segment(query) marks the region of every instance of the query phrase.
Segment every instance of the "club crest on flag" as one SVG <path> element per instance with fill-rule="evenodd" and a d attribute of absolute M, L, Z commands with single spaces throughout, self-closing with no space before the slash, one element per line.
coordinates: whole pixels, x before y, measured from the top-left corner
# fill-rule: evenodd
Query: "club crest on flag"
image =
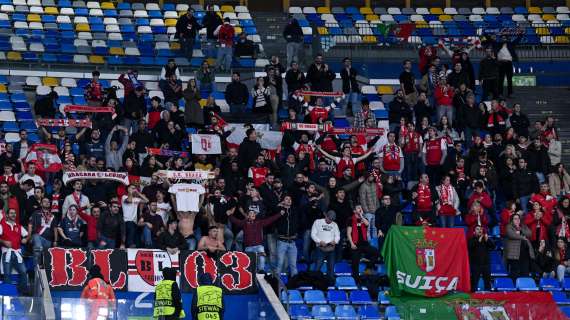
<path fill-rule="evenodd" d="M 202 135 L 201 137 L 200 135 L 201 143 L 201 147 L 204 151 L 209 152 L 212 147 L 212 142 L 210 136 Z"/>
<path fill-rule="evenodd" d="M 426 272 L 430 272 L 434 270 L 436 261 L 435 258 L 435 247 L 437 246 L 437 242 L 433 241 L 429 241 L 424 239 L 422 240 L 416 240 L 416 262 L 418 266 L 422 271 Z"/>

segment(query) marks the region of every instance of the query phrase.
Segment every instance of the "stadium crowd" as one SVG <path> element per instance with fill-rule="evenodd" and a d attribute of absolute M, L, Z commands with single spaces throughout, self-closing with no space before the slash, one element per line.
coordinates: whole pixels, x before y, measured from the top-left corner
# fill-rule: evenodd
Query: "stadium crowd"
<path fill-rule="evenodd" d="M 259 78 L 252 89 L 240 82 L 240 73 L 234 72 L 224 94 L 232 114 L 244 112 L 250 94 L 253 98 L 252 112 L 269 113 L 276 129 L 278 108 L 288 108 L 288 116 L 281 124 L 284 139 L 276 153 L 261 148 L 260 133 L 247 123 L 246 137 L 237 146 L 226 141 L 231 132 L 212 96 L 203 107 L 199 104 L 201 92 L 211 92 L 215 84 L 213 69 L 205 61 L 185 87 L 180 81 L 180 71 L 172 60 L 162 70 L 159 84 L 165 98 L 149 97 L 135 70 L 130 70 L 118 79 L 124 85 L 125 99 L 118 99 L 114 89 L 103 88 L 96 70 L 84 93 L 90 107 L 113 107 L 114 112 L 85 114 L 93 123 L 93 128 L 40 128 L 41 143 L 55 145 L 63 170 L 47 172 L 28 157 L 34 146 L 23 129 L 17 143 L 7 143 L 0 157 L 0 208 L 3 216 L 0 233 L 5 271 L 13 267 L 25 274 L 22 256 L 31 255 L 41 264 L 41 250 L 54 246 L 100 248 L 160 248 L 174 254 L 181 250 L 205 250 L 213 254 L 226 250 L 241 250 L 258 254 L 258 271 L 288 272 L 292 276 L 297 274 L 297 261 L 305 261 L 318 271 L 326 260 L 328 278 L 334 278 L 333 265 L 338 261 L 350 259 L 354 278 L 359 279 L 359 262 L 365 257 L 369 267 L 382 260 L 379 249 L 392 224 L 403 224 L 454 227 L 460 220 L 466 227 L 475 285 L 482 274 L 486 289 L 490 287 L 489 250 L 498 249 L 489 236 L 493 227 L 499 226 L 509 275 L 541 274 L 562 279 L 569 267 L 570 177 L 561 161 L 561 146 L 552 116 L 531 125 L 520 104 L 511 105 L 503 97 L 504 64 L 517 62 L 513 42 L 491 39 L 477 77 L 483 89 L 482 100 L 474 92 L 476 78 L 467 51 L 443 49 L 438 46 L 420 49 L 420 72 L 414 71 L 413 61 L 405 60 L 394 100 L 386 106 L 388 117 L 387 135 L 372 134 L 379 124 L 367 99 L 362 99 L 356 71 L 347 57 L 342 64 L 342 95 L 304 97 L 299 90 L 332 93 L 335 74 L 319 54 L 304 74 L 296 60 L 297 45 L 288 45 L 289 70 L 274 56 L 266 69 L 268 76 Z M 220 136 L 222 155 L 187 154 L 191 139 L 189 131 Z M 298 123 L 331 125 L 335 116 L 347 116 L 360 131 L 350 136 L 324 131 L 293 130 Z M 91 179 L 63 183 L 63 172 L 75 171 L 127 172 L 130 178 L 128 187 L 115 181 Z M 35 117 L 51 119 L 60 116 L 55 105 L 57 93 L 36 100 Z M 213 178 L 189 182 L 166 176 L 163 171 L 212 171 Z M 180 28 L 180 40 L 191 55 L 193 28 Z M 208 38 L 226 41 L 222 31 L 208 29 Z M 441 62 L 440 52 L 451 54 L 451 69 Z M 230 65 L 223 65 L 225 50 L 219 50 L 219 65 L 227 71 Z M 295 23 L 284 36 L 294 37 Z M 191 14 L 182 23 L 194 25 Z M 160 148 L 160 154 L 149 153 L 149 148 Z M 185 100 L 185 109 L 178 108 L 181 99 Z M 510 84 L 504 97 L 513 93 Z M 404 218 L 411 211 L 412 220 Z M 21 277 L 23 287 L 27 277 Z"/>

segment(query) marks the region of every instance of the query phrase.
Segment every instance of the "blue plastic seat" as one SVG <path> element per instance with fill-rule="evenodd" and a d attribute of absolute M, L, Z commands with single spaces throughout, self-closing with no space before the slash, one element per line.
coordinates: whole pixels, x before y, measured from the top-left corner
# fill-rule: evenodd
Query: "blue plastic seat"
<path fill-rule="evenodd" d="M 352 272 L 350 265 L 346 262 L 337 262 L 334 267 L 334 272 L 337 276 L 342 275 L 350 275 Z"/>
<path fill-rule="evenodd" d="M 315 319 L 334 319 L 335 316 L 330 306 L 328 305 L 316 305 L 312 307 L 311 314 Z"/>
<path fill-rule="evenodd" d="M 288 290 L 287 293 L 284 290 L 282 293 L 281 299 L 283 303 L 287 303 L 287 297 L 290 304 L 303 304 L 304 302 L 301 294 L 299 290 Z"/>
<path fill-rule="evenodd" d="M 497 291 L 516 291 L 516 289 L 511 278 L 503 277 L 498 277 L 500 278 L 495 278 L 493 282 L 493 288 Z"/>
<path fill-rule="evenodd" d="M 541 290 L 546 291 L 560 291 L 562 290 L 560 282 L 559 283 L 557 279 L 551 278 L 541 278 L 539 282 L 539 286 Z"/>
<path fill-rule="evenodd" d="M 554 300 L 557 304 L 570 304 L 570 300 L 568 297 L 566 292 L 558 291 L 553 291 L 555 292 L 551 292 Z"/>
<path fill-rule="evenodd" d="M 0 101 L 0 111 L 13 111 L 13 108 L 12 103 L 11 103 L 8 101 Z"/>
<path fill-rule="evenodd" d="M 346 290 L 354 290 L 358 289 L 358 288 L 354 279 L 352 276 L 342 276 L 336 278 L 336 283 L 335 285 L 337 289 Z"/>
<path fill-rule="evenodd" d="M 18 296 L 19 294 L 17 288 L 17 286 L 12 284 L 3 283 L 1 284 L 0 285 L 0 294 L 4 296 Z"/>
<path fill-rule="evenodd" d="M 560 308 L 563 313 L 569 318 L 570 318 L 570 307 L 562 307 Z"/>
<path fill-rule="evenodd" d="M 378 296 L 378 302 L 382 305 L 388 305 L 390 304 L 390 300 L 388 296 L 383 292 L 380 292 Z"/>
<path fill-rule="evenodd" d="M 42 56 L 42 62 L 49 63 L 56 63 L 57 61 L 57 56 L 55 54 L 45 53 Z"/>
<path fill-rule="evenodd" d="M 336 319 L 353 319 L 357 318 L 357 314 L 353 307 L 349 305 L 340 305 L 342 306 L 337 306 L 335 309 L 335 315 Z"/>
<path fill-rule="evenodd" d="M 386 319 L 391 320 L 399 320 L 400 318 L 400 316 L 395 306 L 389 306 L 386 308 L 385 317 Z"/>
<path fill-rule="evenodd" d="M 105 9 L 107 10 L 103 10 L 104 17 L 116 18 L 118 17 L 118 13 L 117 10 L 111 9 Z"/>
<path fill-rule="evenodd" d="M 330 304 L 348 304 L 348 298 L 346 292 L 342 290 L 328 290 L 327 294 L 327 298 Z"/>
<path fill-rule="evenodd" d="M 373 305 L 365 305 L 360 308 L 359 309 L 358 314 L 361 320 L 362 319 L 373 320 L 377 320 L 381 319 L 381 317 L 377 306 Z"/>
<path fill-rule="evenodd" d="M 291 305 L 290 310 L 290 315 L 292 319 L 306 319 L 311 317 L 311 315 L 309 311 L 309 307 L 306 305 Z"/>
<path fill-rule="evenodd" d="M 536 283 L 533 278 L 527 277 L 516 278 L 516 286 L 518 290 L 527 291 L 538 291 L 539 289 L 536 284 Z"/>
<path fill-rule="evenodd" d="M 350 292 L 350 298 L 351 304 L 369 304 L 373 303 L 373 302 L 367 290 L 355 290 Z"/>
<path fill-rule="evenodd" d="M 504 266 L 502 262 L 499 263 L 491 264 L 491 275 L 495 277 L 503 277 L 508 276 L 508 273 L 505 266 Z"/>
<path fill-rule="evenodd" d="M 307 304 L 326 304 L 327 302 L 323 292 L 319 290 L 307 290 L 304 295 L 304 299 Z"/>
<path fill-rule="evenodd" d="M 17 122 L 13 121 L 6 121 L 3 123 L 3 127 L 2 127 L 5 132 L 18 132 L 19 130 L 19 126 Z"/>

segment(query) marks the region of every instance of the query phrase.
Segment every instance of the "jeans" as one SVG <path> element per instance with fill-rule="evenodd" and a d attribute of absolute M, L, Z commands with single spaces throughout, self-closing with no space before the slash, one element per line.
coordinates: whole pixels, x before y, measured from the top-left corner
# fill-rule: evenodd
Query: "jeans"
<path fill-rule="evenodd" d="M 217 60 L 216 65 L 217 63 L 218 69 L 219 68 L 224 71 L 229 72 L 231 68 L 233 53 L 232 47 L 220 47 L 222 46 L 218 47 Z"/>
<path fill-rule="evenodd" d="M 570 271 L 570 268 L 563 265 L 558 265 L 556 269 L 556 276 L 558 280 L 558 281 L 563 282 L 564 280 L 565 275 L 567 271 Z"/>
<path fill-rule="evenodd" d="M 277 270 L 278 261 L 277 256 L 277 237 L 275 233 L 268 233 L 266 237 L 267 245 L 267 247 L 269 251 L 269 256 L 270 266 L 272 270 L 273 271 Z"/>
<path fill-rule="evenodd" d="M 182 37 L 181 39 L 180 37 L 180 42 L 182 54 L 189 60 L 191 60 L 193 56 L 193 50 L 195 39 L 196 38 L 186 38 Z"/>
<path fill-rule="evenodd" d="M 293 61 L 298 62 L 299 62 L 299 53 L 304 43 L 300 42 L 288 42 L 286 46 L 287 65 L 290 66 L 290 65 Z"/>
<path fill-rule="evenodd" d="M 335 254 L 335 250 L 334 250 L 327 252 L 322 251 L 319 247 L 315 251 L 315 256 L 316 262 L 315 271 L 320 271 L 325 259 L 327 260 L 327 277 L 331 279 L 335 278 L 334 277 Z"/>
<path fill-rule="evenodd" d="M 45 249 L 49 248 L 52 246 L 52 242 L 49 241 L 40 235 L 35 233 L 32 237 L 32 243 L 35 262 L 36 265 L 40 265 L 40 261 L 42 261 L 42 254 L 44 250 Z"/>
<path fill-rule="evenodd" d="M 236 235 L 234 239 L 235 241 L 235 250 L 238 251 L 243 251 L 243 230 L 239 231 L 237 235 Z"/>
<path fill-rule="evenodd" d="M 303 233 L 303 257 L 308 264 L 310 265 L 311 260 L 311 256 L 310 251 L 312 242 L 311 235 L 311 230 L 309 229 Z"/>
<path fill-rule="evenodd" d="M 467 127 L 464 128 L 464 132 L 465 144 L 466 148 L 471 148 L 471 147 L 473 144 L 472 138 L 474 135 L 478 136 L 479 134 L 479 133 L 478 129 L 474 129 Z"/>
<path fill-rule="evenodd" d="M 114 239 L 108 238 L 102 235 L 100 235 L 99 244 L 98 248 L 101 249 L 115 249 L 116 247 L 116 240 Z M 105 242 L 105 244 L 101 246 L 101 242 Z"/>
<path fill-rule="evenodd" d="M 207 39 L 206 43 L 204 45 L 204 49 L 203 49 L 205 56 L 205 58 L 214 58 L 216 55 L 216 40 L 214 39 Z"/>
<path fill-rule="evenodd" d="M 443 116 L 447 116 L 449 124 L 449 126 L 452 126 L 454 113 L 454 109 L 453 106 L 440 105 L 438 106 L 437 107 L 437 112 L 438 122 L 440 121 Z"/>
<path fill-rule="evenodd" d="M 455 223 L 455 216 L 439 216 L 440 226 L 440 227 L 445 228 L 450 228 L 454 227 Z"/>
<path fill-rule="evenodd" d="M 124 245 L 128 248 L 132 247 L 136 247 L 137 245 L 136 241 L 137 227 L 136 223 L 131 221 L 127 221 L 125 224 L 126 240 L 126 244 Z"/>
<path fill-rule="evenodd" d="M 278 256 L 277 273 L 280 274 L 283 268 L 285 258 L 287 258 L 289 266 L 290 272 L 289 276 L 291 277 L 297 275 L 297 249 L 295 241 L 291 241 L 277 240 L 277 252 Z"/>
<path fill-rule="evenodd" d="M 526 214 L 528 211 L 528 204 L 530 200 L 531 196 L 529 195 L 525 195 L 527 196 L 523 196 L 519 197 L 520 206 L 522 211 L 523 211 L 523 214 Z"/>
<path fill-rule="evenodd" d="M 368 233 L 368 239 L 377 238 L 377 230 L 375 226 L 375 214 L 373 213 L 365 213 L 364 216 L 369 222 Z"/>
<path fill-rule="evenodd" d="M 224 244 L 226 250 L 230 251 L 234 240 L 234 235 L 229 226 L 225 224 L 223 232 Z"/>
<path fill-rule="evenodd" d="M 230 112 L 233 114 L 240 114 L 245 112 L 246 104 L 232 104 L 234 103 L 230 104 Z"/>
<path fill-rule="evenodd" d="M 213 84 L 212 82 L 206 83 L 201 82 L 197 82 L 198 88 L 202 91 L 210 93 L 213 91 Z"/>
<path fill-rule="evenodd" d="M 134 119 L 124 118 L 123 123 L 123 124 L 130 132 L 130 134 L 133 134 L 137 132 L 138 130 L 138 121 L 140 120 Z"/>
<path fill-rule="evenodd" d="M 541 184 L 545 182 L 546 181 L 545 179 L 545 175 L 541 172 L 536 172 L 536 174 L 539 184 Z"/>
<path fill-rule="evenodd" d="M 359 96 L 358 92 L 350 92 L 345 94 L 345 98 L 342 100 L 341 105 L 341 110 L 336 109 L 342 114 L 339 115 L 344 116 L 346 116 L 349 102 L 352 106 L 352 113 L 355 114 L 360 111 L 361 111 L 361 107 L 359 101 Z"/>
<path fill-rule="evenodd" d="M 152 234 L 151 229 L 147 226 L 145 225 L 143 229 L 142 237 L 143 245 L 147 248 L 152 248 L 153 246 Z"/>
<path fill-rule="evenodd" d="M 28 284 L 27 271 L 24 262 L 19 263 L 16 255 L 13 251 L 9 260 L 7 262 L 5 256 L 7 253 L 1 255 L 4 275 L 4 283 L 8 284 L 11 283 L 11 273 L 12 269 L 16 269 L 19 275 L 19 282 L 18 286 L 20 290 L 28 290 Z"/>
<path fill-rule="evenodd" d="M 418 153 L 413 152 L 415 153 L 404 153 L 404 169 L 405 173 L 404 177 L 406 182 L 413 181 L 417 181 L 418 179 L 418 166 L 419 162 Z"/>
<path fill-rule="evenodd" d="M 345 228 L 340 229 L 339 227 L 340 231 L 340 240 L 336 247 L 335 248 L 335 257 L 336 255 L 335 261 L 341 261 L 343 258 L 343 248 L 345 241 L 346 243 L 347 237 L 346 232 L 346 228 Z"/>
<path fill-rule="evenodd" d="M 250 246 L 245 248 L 245 252 L 252 253 L 256 253 L 257 259 L 257 269 L 260 273 L 265 271 L 265 253 L 264 246 L 262 245 L 257 245 L 255 246 Z"/>

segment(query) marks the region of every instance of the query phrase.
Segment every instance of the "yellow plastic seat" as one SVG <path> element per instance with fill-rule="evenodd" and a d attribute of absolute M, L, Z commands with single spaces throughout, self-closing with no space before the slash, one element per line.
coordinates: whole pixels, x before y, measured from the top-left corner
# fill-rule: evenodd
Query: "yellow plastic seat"
<path fill-rule="evenodd" d="M 215 66 L 216 64 L 216 59 L 214 58 L 210 58 L 206 59 L 206 60 L 209 66 Z"/>
<path fill-rule="evenodd" d="M 317 9 L 317 13 L 320 14 L 330 14 L 331 12 L 330 8 L 328 7 L 318 7 Z"/>
<path fill-rule="evenodd" d="M 234 10 L 233 6 L 229 5 L 222 5 L 220 9 L 220 11 L 225 12 L 234 12 Z"/>
<path fill-rule="evenodd" d="M 109 54 L 112 55 L 119 55 L 121 56 L 125 54 L 124 49 L 120 47 L 112 47 L 110 48 L 109 49 Z"/>
<path fill-rule="evenodd" d="M 27 19 L 28 22 L 41 22 L 41 18 L 39 14 L 28 14 Z"/>
<path fill-rule="evenodd" d="M 168 27 L 175 27 L 177 22 L 177 19 L 165 19 L 165 26 Z"/>
<path fill-rule="evenodd" d="M 103 56 L 96 55 L 93 55 L 89 56 L 89 62 L 93 64 L 104 64 L 105 62 Z"/>
<path fill-rule="evenodd" d="M 415 23 L 415 27 L 418 28 L 429 28 L 429 24 L 425 21 L 416 21 Z"/>
<path fill-rule="evenodd" d="M 442 8 L 436 7 L 434 8 L 430 8 L 430 13 L 434 15 L 440 15 L 444 14 L 444 12 Z"/>
<path fill-rule="evenodd" d="M 59 11 L 57 7 L 48 7 L 44 8 L 44 10 L 45 15 L 46 14 L 50 14 L 55 15 L 59 14 Z"/>
<path fill-rule="evenodd" d="M 207 99 L 200 99 L 199 102 L 200 106 L 203 108 L 205 107 L 207 103 Z"/>
<path fill-rule="evenodd" d="M 381 95 L 390 95 L 394 94 L 393 88 L 391 86 L 385 85 L 381 85 L 377 87 L 377 93 Z"/>
<path fill-rule="evenodd" d="M 100 6 L 102 8 L 100 9 L 106 10 L 106 9 L 110 10 L 115 9 L 115 7 L 114 3 L 110 2 L 102 2 Z"/>
<path fill-rule="evenodd" d="M 367 14 L 366 17 L 365 17 L 367 21 L 376 21 L 380 20 L 379 16 L 375 14 Z"/>
<path fill-rule="evenodd" d="M 556 36 L 555 39 L 555 43 L 558 44 L 569 44 L 570 42 L 568 36 Z"/>
<path fill-rule="evenodd" d="M 372 35 L 364 35 L 362 39 L 364 43 L 376 43 L 377 41 L 376 37 Z"/>
<path fill-rule="evenodd" d="M 239 26 L 235 26 L 234 28 L 236 36 L 237 35 L 238 35 L 243 32 L 243 28 Z"/>
<path fill-rule="evenodd" d="M 0 84 L 0 93 L 5 93 L 7 92 L 7 88 L 5 84 Z"/>
<path fill-rule="evenodd" d="M 556 20 L 556 19 L 555 15 L 551 14 L 544 14 L 542 17 L 543 21 L 549 21 Z"/>
<path fill-rule="evenodd" d="M 318 27 L 318 31 L 319 35 L 328 35 L 329 33 L 327 28 L 325 27 Z"/>
<path fill-rule="evenodd" d="M 173 50 L 180 50 L 181 46 L 180 48 L 180 43 L 178 42 L 171 42 L 170 45 L 170 49 Z"/>
<path fill-rule="evenodd" d="M 57 78 L 51 77 L 44 77 L 42 80 L 42 84 L 45 86 L 56 87 L 54 86 L 59 86 L 59 82 Z"/>
<path fill-rule="evenodd" d="M 90 32 L 90 28 L 89 24 L 80 23 L 75 25 L 75 28 L 77 32 Z"/>
<path fill-rule="evenodd" d="M 360 9 L 360 13 L 363 15 L 375 14 L 374 13 L 373 11 L 372 8 L 368 7 L 362 7 Z"/>
<path fill-rule="evenodd" d="M 11 51 L 7 53 L 7 60 L 12 61 L 22 61 L 22 57 L 20 52 Z"/>
<path fill-rule="evenodd" d="M 452 15 L 448 15 L 442 14 L 444 15 L 439 15 L 439 21 L 443 21 L 441 22 L 447 21 L 451 21 L 454 19 L 450 16 Z"/>
<path fill-rule="evenodd" d="M 566 34 L 570 35 L 570 27 L 567 27 L 564 29 Z"/>
<path fill-rule="evenodd" d="M 530 14 L 542 14 L 542 11 L 540 7 L 532 7 L 528 8 L 529 15 Z"/>
<path fill-rule="evenodd" d="M 549 28 L 545 27 L 539 27 L 535 29 L 536 34 L 542 36 L 546 36 L 550 35 L 550 31 Z"/>

